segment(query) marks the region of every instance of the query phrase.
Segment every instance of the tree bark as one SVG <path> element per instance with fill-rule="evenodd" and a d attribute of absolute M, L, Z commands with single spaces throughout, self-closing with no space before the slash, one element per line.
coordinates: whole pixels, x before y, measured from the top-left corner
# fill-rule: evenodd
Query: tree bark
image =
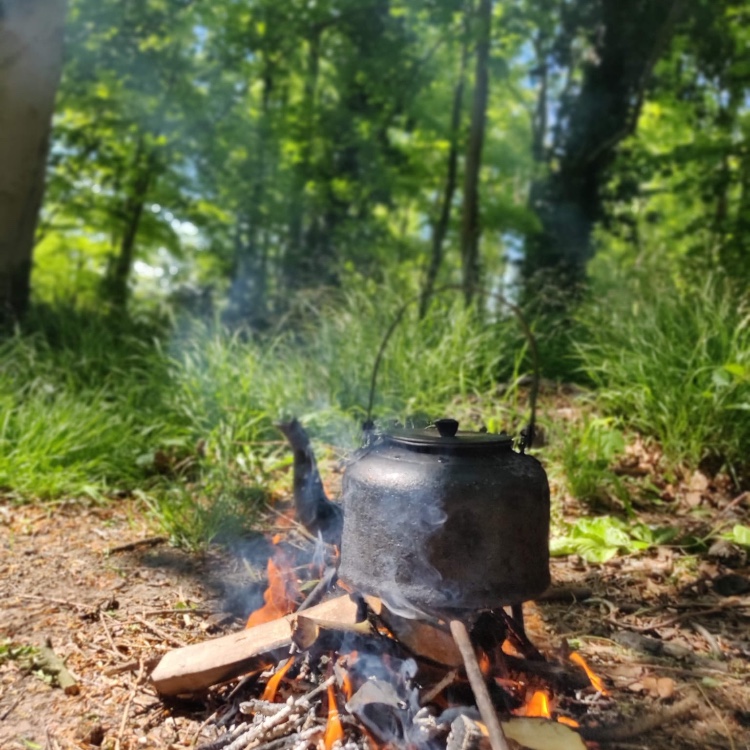
<path fill-rule="evenodd" d="M 124 205 L 123 213 L 124 225 L 118 253 L 113 259 L 105 279 L 105 291 L 107 300 L 116 307 L 121 308 L 126 307 L 129 294 L 129 282 L 135 256 L 136 239 L 142 217 L 147 196 L 155 171 L 155 154 L 152 150 L 146 153 L 147 147 L 141 137 L 134 161 L 134 178 Z"/>
<path fill-rule="evenodd" d="M 303 287 L 314 281 L 315 269 L 314 259 L 306 252 L 304 235 L 305 213 L 305 203 L 304 190 L 310 175 L 314 129 L 315 108 L 320 62 L 320 48 L 323 26 L 313 26 L 308 41 L 307 68 L 305 74 L 302 114 L 301 118 L 304 122 L 300 136 L 302 142 L 300 162 L 297 166 L 294 174 L 290 204 L 289 243 L 284 258 L 284 282 L 287 290 Z"/>
<path fill-rule="evenodd" d="M 458 79 L 455 87 L 451 114 L 450 135 L 450 144 L 446 179 L 439 217 L 433 228 L 432 247 L 432 253 L 427 271 L 420 304 L 419 317 L 422 318 L 426 314 L 442 262 L 445 238 L 447 234 L 457 181 L 458 152 L 461 118 L 463 106 L 463 94 L 465 86 L 465 76 L 468 59 L 468 48 L 469 36 L 466 32 L 462 46 L 461 59 Z"/>
<path fill-rule="evenodd" d="M 547 163 L 547 176 L 531 188 L 532 207 L 541 219 L 542 231 L 527 242 L 524 274 L 528 283 L 540 272 L 553 273 L 556 285 L 573 289 L 584 280 L 586 263 L 592 256 L 591 236 L 594 226 L 603 214 L 601 192 L 619 143 L 634 131 L 637 124 L 647 83 L 654 65 L 667 45 L 683 0 L 656 3 L 646 0 L 624 3 L 619 0 L 601 0 L 596 40 L 583 71 L 583 78 L 578 95 L 561 101 L 556 139 L 546 157 L 554 160 L 555 164 Z M 542 86 L 540 96 L 547 96 L 546 86 Z"/>
<path fill-rule="evenodd" d="M 479 178 L 486 121 L 486 115 L 489 87 L 489 60 L 492 4 L 492 0 L 480 0 L 477 16 L 478 31 L 475 82 L 470 131 L 466 157 L 461 235 L 462 280 L 466 302 L 470 304 L 479 281 L 479 259 L 478 255 L 480 231 L 479 210 Z"/>
<path fill-rule="evenodd" d="M 66 0 L 0 0 L 0 320 L 18 320 L 24 315 L 29 303 L 34 238 L 45 185 L 45 170 L 55 98 L 62 70 Z"/>

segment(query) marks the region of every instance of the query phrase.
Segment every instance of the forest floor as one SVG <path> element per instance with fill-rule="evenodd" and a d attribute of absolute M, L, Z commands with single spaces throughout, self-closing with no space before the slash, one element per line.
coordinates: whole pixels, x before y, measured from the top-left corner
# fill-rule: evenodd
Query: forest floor
<path fill-rule="evenodd" d="M 15 750 L 87 748 L 188 748 L 215 737 L 204 724 L 217 706 L 214 698 L 179 703 L 161 700 L 147 679 L 157 657 L 170 649 L 241 629 L 247 614 L 261 604 L 266 567 L 259 562 L 265 543 L 260 536 L 241 549 L 213 548 L 199 555 L 170 547 L 164 540 L 116 552 L 114 548 L 158 535 L 137 498 L 124 498 L 104 506 L 72 500 L 51 506 L 0 501 L 0 749 Z M 556 659 L 569 642 L 578 649 L 609 687 L 608 714 L 627 728 L 617 741 L 600 743 L 603 748 L 750 749 L 750 593 L 741 591 L 750 578 L 750 569 L 740 550 L 728 548 L 689 554 L 681 548 L 661 546 L 637 554 L 619 555 L 605 563 L 591 564 L 572 554 L 551 561 L 554 584 L 589 589 L 589 595 L 580 601 L 531 603 L 526 606 L 529 636 L 549 659 Z M 697 491 L 695 478 L 686 477 L 683 487 L 675 487 L 673 500 L 646 513 L 648 524 L 696 526 L 696 504 L 727 520 L 747 518 L 747 501 L 731 497 L 725 486 L 707 479 Z M 78 681 L 77 694 L 65 694 L 34 661 L 34 650 L 47 642 Z M 669 707 L 693 696 L 693 711 L 669 722 Z M 585 511 L 568 497 L 562 504 L 563 517 L 571 521 Z"/>

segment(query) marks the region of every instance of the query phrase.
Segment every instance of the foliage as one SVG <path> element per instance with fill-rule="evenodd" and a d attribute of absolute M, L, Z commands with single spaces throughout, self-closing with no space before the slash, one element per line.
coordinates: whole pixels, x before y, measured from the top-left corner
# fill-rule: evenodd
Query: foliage
<path fill-rule="evenodd" d="M 729 533 L 725 534 L 723 537 L 739 545 L 750 547 L 750 527 L 739 524 L 735 524 Z"/>
<path fill-rule="evenodd" d="M 567 422 L 556 430 L 565 434 L 561 435 L 559 454 L 561 464 L 565 474 L 567 487 L 573 496 L 594 508 L 611 506 L 614 500 L 620 503 L 629 511 L 633 510 L 627 487 L 612 470 L 616 459 L 622 455 L 626 445 L 624 436 L 615 419 L 610 417 L 595 417 L 585 413 L 581 419 Z"/>
<path fill-rule="evenodd" d="M 750 442 L 750 312 L 746 298 L 739 296 L 730 282 L 709 274 L 700 285 L 685 285 L 657 266 L 622 275 L 610 268 L 598 275 L 592 298 L 581 314 L 588 338 L 577 347 L 585 373 L 596 386 L 599 402 L 631 427 L 658 438 L 668 456 L 695 464 L 707 457 L 720 457 L 731 470 L 739 471 L 747 461 L 746 447 Z"/>
<path fill-rule="evenodd" d="M 573 524 L 565 527 L 564 534 L 553 538 L 550 544 L 550 553 L 554 556 L 577 554 L 589 562 L 603 563 L 619 554 L 634 554 L 671 541 L 677 532 L 671 528 L 654 528 L 641 523 L 627 523 L 615 517 L 609 516 L 600 516 L 593 518 L 580 518 Z"/>
<path fill-rule="evenodd" d="M 402 299 L 378 288 L 374 296 L 359 291 L 305 310 L 297 329 L 263 339 L 248 338 L 202 322 L 187 320 L 173 331 L 158 324 L 137 324 L 106 316 L 79 315 L 64 307 L 38 311 L 34 329 L 0 343 L 0 397 L 4 414 L 0 436 L 0 483 L 27 497 L 55 498 L 65 494 L 85 494 L 98 498 L 118 490 L 145 489 L 154 509 L 176 534 L 213 536 L 222 532 L 221 516 L 251 518 L 264 494 L 256 488 L 268 485 L 281 460 L 274 421 L 291 413 L 301 416 L 315 437 L 334 443 L 343 451 L 354 448 L 364 411 L 375 350 Z M 490 327 L 457 300 L 436 304 L 422 321 L 407 317 L 388 348 L 378 386 L 375 416 L 426 419 L 444 413 L 457 394 L 469 397 L 491 391 L 498 376 L 508 376 L 524 364 L 515 345 L 515 325 L 505 319 Z"/>

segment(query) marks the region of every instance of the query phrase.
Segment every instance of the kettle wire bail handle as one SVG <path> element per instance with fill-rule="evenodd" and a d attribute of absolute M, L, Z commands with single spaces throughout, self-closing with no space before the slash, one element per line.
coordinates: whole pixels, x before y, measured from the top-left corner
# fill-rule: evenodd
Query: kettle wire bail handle
<path fill-rule="evenodd" d="M 509 309 L 516 317 L 529 346 L 532 358 L 533 376 L 529 398 L 530 415 L 528 424 L 522 432 L 521 453 L 532 446 L 535 432 L 536 414 L 536 407 L 541 375 L 537 342 L 529 324 L 519 307 L 509 301 L 501 293 L 488 291 L 476 285 L 472 290 L 481 296 L 491 297 Z M 421 293 L 405 301 L 397 312 L 382 339 L 373 364 L 366 415 L 366 420 L 363 424 L 363 431 L 373 430 L 372 412 L 375 397 L 378 373 L 388 343 L 410 306 L 422 300 L 425 296 Z M 450 284 L 433 289 L 427 298 L 449 291 L 466 292 L 466 287 L 455 284 Z"/>

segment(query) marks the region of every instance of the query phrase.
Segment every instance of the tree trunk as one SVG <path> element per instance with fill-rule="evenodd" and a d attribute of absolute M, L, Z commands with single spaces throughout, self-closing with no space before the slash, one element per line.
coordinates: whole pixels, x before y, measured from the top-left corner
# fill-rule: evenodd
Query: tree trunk
<path fill-rule="evenodd" d="M 478 255 L 480 230 L 479 213 L 479 181 L 489 87 L 489 60 L 492 4 L 492 0 L 480 0 L 477 17 L 478 29 L 475 82 L 470 131 L 466 157 L 461 235 L 461 252 L 464 295 L 467 303 L 470 303 L 479 282 L 479 259 Z"/>
<path fill-rule="evenodd" d="M 468 59 L 468 48 L 469 36 L 466 32 L 462 46 L 461 59 L 458 79 L 455 87 L 452 108 L 450 130 L 450 145 L 448 159 L 448 166 L 444 192 L 439 217 L 433 228 L 432 247 L 432 252 L 426 276 L 420 304 L 419 317 L 422 318 L 426 314 L 442 262 L 444 242 L 448 229 L 457 180 L 458 152 L 461 118 L 463 103 L 463 94 L 465 86 L 465 76 Z"/>
<path fill-rule="evenodd" d="M 34 238 L 45 185 L 45 171 L 54 103 L 62 68 L 66 0 L 0 0 L 0 320 L 12 321 L 21 318 L 28 307 Z"/>
<path fill-rule="evenodd" d="M 134 162 L 135 175 L 123 208 L 124 226 L 117 256 L 113 258 L 105 280 L 105 292 L 107 300 L 116 307 L 121 308 L 126 307 L 129 294 L 129 283 L 135 255 L 136 239 L 149 189 L 155 172 L 155 153 L 150 150 L 148 154 L 142 137 L 139 143 Z"/>
<path fill-rule="evenodd" d="M 304 123 L 300 137 L 302 142 L 300 162 L 297 166 L 294 174 L 290 204 L 289 242 L 284 259 L 284 282 L 287 290 L 303 287 L 315 279 L 315 259 L 310 257 L 311 253 L 306 252 L 304 237 L 305 209 L 304 189 L 310 176 L 310 168 L 312 156 L 312 142 L 314 130 L 315 104 L 319 73 L 322 27 L 316 26 L 312 28 L 308 44 L 307 67 L 305 75 L 302 119 Z"/>
<path fill-rule="evenodd" d="M 593 49 L 585 66 L 579 93 L 569 101 L 561 100 L 561 109 L 557 118 L 559 139 L 549 150 L 556 164 L 547 164 L 547 176 L 531 190 L 532 207 L 537 213 L 542 225 L 542 231 L 527 242 L 524 272 L 527 282 L 540 273 L 554 275 L 555 284 L 573 289 L 584 280 L 586 263 L 592 256 L 591 237 L 594 225 L 603 214 L 601 192 L 619 143 L 634 131 L 639 117 L 645 90 L 651 71 L 670 38 L 682 0 L 669 2 L 602 0 Z M 543 85 L 540 95 L 548 95 Z"/>

